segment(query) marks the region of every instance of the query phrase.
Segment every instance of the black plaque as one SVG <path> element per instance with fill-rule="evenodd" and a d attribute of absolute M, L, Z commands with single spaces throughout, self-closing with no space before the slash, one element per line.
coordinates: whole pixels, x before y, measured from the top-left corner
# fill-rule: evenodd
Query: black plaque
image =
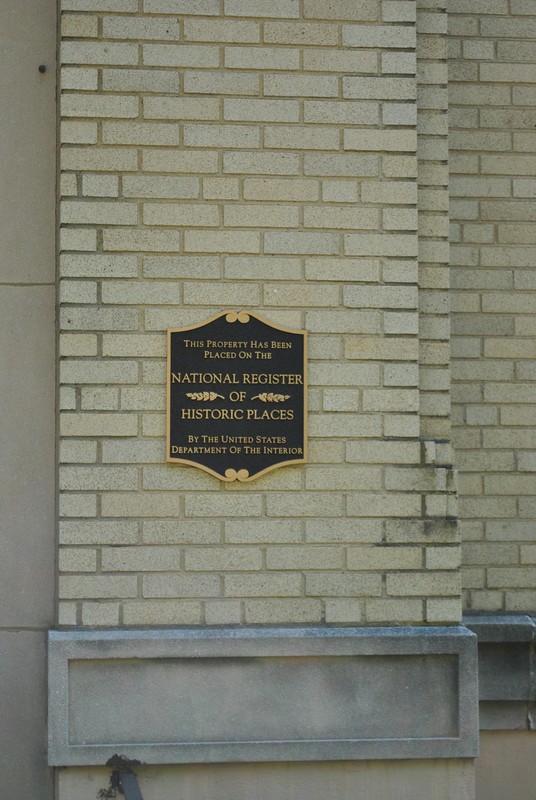
<path fill-rule="evenodd" d="M 249 481 L 277 467 L 306 462 L 306 332 L 276 326 L 250 311 L 226 311 L 192 327 L 168 329 L 167 461 L 198 467 L 225 481 Z"/>

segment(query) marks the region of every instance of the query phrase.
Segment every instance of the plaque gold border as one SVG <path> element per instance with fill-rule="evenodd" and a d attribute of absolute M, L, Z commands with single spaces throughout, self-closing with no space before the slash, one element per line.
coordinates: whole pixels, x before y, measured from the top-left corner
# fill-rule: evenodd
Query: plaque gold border
<path fill-rule="evenodd" d="M 182 464 L 200 469 L 224 482 L 238 481 L 243 483 L 250 482 L 277 468 L 299 464 L 307 463 L 308 451 L 308 418 L 307 395 L 308 390 L 307 353 L 307 331 L 302 329 L 296 329 L 274 324 L 264 317 L 254 312 L 245 309 L 238 312 L 226 309 L 197 324 L 188 326 L 168 328 L 167 333 L 166 383 L 167 387 L 166 398 L 166 462 Z M 252 475 L 245 469 L 236 470 L 232 469 L 226 470 L 225 476 L 200 463 L 186 459 L 174 458 L 169 455 L 170 445 L 170 429 L 171 411 L 170 407 L 171 343 L 171 334 L 178 332 L 191 331 L 207 325 L 224 316 L 231 323 L 239 322 L 245 325 L 253 317 L 271 328 L 288 333 L 302 335 L 304 347 L 303 358 L 303 423 L 304 429 L 303 458 L 284 461 L 273 464 L 263 470 Z"/>

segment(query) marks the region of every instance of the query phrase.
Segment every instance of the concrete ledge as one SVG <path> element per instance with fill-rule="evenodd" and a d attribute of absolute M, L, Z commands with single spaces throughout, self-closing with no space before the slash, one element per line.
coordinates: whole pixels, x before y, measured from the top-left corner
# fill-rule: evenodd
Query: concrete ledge
<path fill-rule="evenodd" d="M 472 757 L 477 754 L 478 731 L 477 718 L 476 637 L 465 628 L 211 628 L 105 631 L 52 631 L 49 638 L 49 762 L 53 765 L 103 765 L 115 751 L 147 764 L 246 761 L 287 761 Z"/>
<path fill-rule="evenodd" d="M 534 723 L 536 677 L 534 644 L 536 637 L 536 625 L 534 619 L 525 615 L 474 615 L 464 617 L 464 622 L 478 637 L 480 724 L 480 730 L 510 730 L 533 729 Z"/>

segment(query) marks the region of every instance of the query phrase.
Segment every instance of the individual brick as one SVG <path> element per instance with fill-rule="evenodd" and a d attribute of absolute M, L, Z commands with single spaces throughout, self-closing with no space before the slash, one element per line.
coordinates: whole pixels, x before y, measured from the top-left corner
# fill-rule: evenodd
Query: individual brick
<path fill-rule="evenodd" d="M 207 67 L 219 67 L 219 51 L 217 47 L 210 45 L 186 44 L 148 44 L 142 46 L 143 64 L 147 66 L 174 67 Z"/>

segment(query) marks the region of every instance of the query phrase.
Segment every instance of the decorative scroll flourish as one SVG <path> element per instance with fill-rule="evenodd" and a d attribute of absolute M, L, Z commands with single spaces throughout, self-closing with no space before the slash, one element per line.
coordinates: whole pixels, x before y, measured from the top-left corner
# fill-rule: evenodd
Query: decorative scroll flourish
<path fill-rule="evenodd" d="M 261 393 L 251 398 L 252 401 L 258 399 L 262 401 L 262 402 L 275 403 L 285 402 L 286 400 L 290 399 L 290 395 L 277 394 L 273 393 Z"/>
<path fill-rule="evenodd" d="M 245 469 L 241 469 L 237 471 L 233 469 L 227 469 L 225 472 L 225 478 L 229 481 L 237 480 L 241 482 L 247 481 L 249 478 L 249 471 Z"/>
<path fill-rule="evenodd" d="M 213 401 L 217 399 L 226 399 L 223 395 L 218 394 L 214 392 L 204 391 L 205 392 L 186 393 L 186 397 L 193 400 L 200 401 Z"/>
<path fill-rule="evenodd" d="M 238 321 L 242 323 L 248 323 L 250 319 L 250 315 L 246 311 L 242 311 L 238 312 L 231 311 L 226 314 L 226 321 L 230 323 L 234 323 L 234 322 Z"/>

